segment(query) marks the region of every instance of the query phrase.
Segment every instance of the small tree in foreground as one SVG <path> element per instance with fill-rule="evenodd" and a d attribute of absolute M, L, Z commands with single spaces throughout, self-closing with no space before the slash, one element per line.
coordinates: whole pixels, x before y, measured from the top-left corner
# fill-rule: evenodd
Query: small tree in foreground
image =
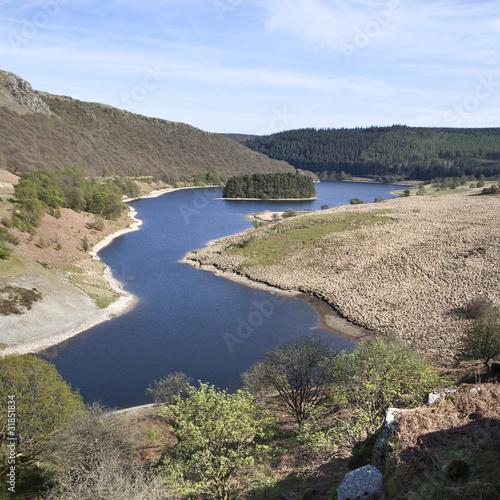
<path fill-rule="evenodd" d="M 473 327 L 464 335 L 462 342 L 462 354 L 465 359 L 483 359 L 484 365 L 489 369 L 489 361 L 500 355 L 500 311 L 492 306 L 486 308 L 478 315 Z"/>
<path fill-rule="evenodd" d="M 172 448 L 167 450 L 160 464 L 160 471 L 168 483 L 183 495 L 197 498 L 201 496 L 217 500 L 227 500 L 236 498 L 238 493 L 274 482 L 267 471 L 267 464 L 272 454 L 272 448 L 266 443 L 272 435 L 275 420 L 265 415 L 250 394 L 240 391 L 234 394 L 229 394 L 201 382 L 199 388 L 189 386 L 186 398 L 174 397 L 174 403 L 164 409 L 164 416 L 171 424 L 178 443 Z"/>
<path fill-rule="evenodd" d="M 3 466 L 7 468 L 7 461 L 10 451 L 5 447 L 15 441 L 16 465 L 28 464 L 40 459 L 44 442 L 48 441 L 54 432 L 62 428 L 83 405 L 82 398 L 77 392 L 73 392 L 69 384 L 63 380 L 53 364 L 36 357 L 27 355 L 19 356 L 4 357 L 0 362 L 0 436 L 2 444 L 0 451 Z M 11 422 L 14 417 L 15 422 Z"/>
<path fill-rule="evenodd" d="M 421 404 L 424 396 L 439 384 L 439 377 L 428 362 L 422 359 L 412 351 L 411 347 L 395 340 L 389 340 L 378 337 L 370 341 L 357 345 L 352 353 L 343 352 L 337 358 L 334 368 L 334 377 L 337 382 L 337 393 L 338 401 L 357 411 L 365 422 L 365 428 L 367 432 L 373 431 L 380 423 L 388 407 L 407 407 Z"/>
<path fill-rule="evenodd" d="M 299 426 L 308 418 L 315 409 L 328 399 L 332 391 L 332 373 L 331 366 L 334 361 L 335 354 L 321 339 L 309 336 L 295 338 L 285 343 L 281 342 L 275 349 L 268 352 L 247 372 L 243 376 L 244 387 L 257 394 L 261 390 L 276 392 L 280 400 L 287 412 L 294 416 Z"/>

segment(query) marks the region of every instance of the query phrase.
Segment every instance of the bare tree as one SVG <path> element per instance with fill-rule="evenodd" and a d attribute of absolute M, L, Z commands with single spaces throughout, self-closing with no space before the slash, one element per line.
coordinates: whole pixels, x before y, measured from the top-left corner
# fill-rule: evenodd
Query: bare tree
<path fill-rule="evenodd" d="M 119 419 L 95 402 L 79 413 L 75 417 L 65 429 L 57 434 L 46 448 L 47 464 L 46 469 L 51 471 L 48 478 L 51 488 L 48 498 L 52 500 L 63 498 L 70 500 L 93 500 L 97 499 L 116 500 L 152 500 L 168 498 L 176 499 L 175 495 L 168 495 L 167 487 L 155 476 L 149 473 L 142 465 L 133 463 L 129 458 L 130 446 L 125 438 Z"/>
<path fill-rule="evenodd" d="M 272 391 L 278 394 L 278 398 L 288 412 L 295 417 L 299 425 L 310 416 L 312 411 L 326 401 L 332 393 L 332 367 L 336 354 L 321 339 L 309 336 L 295 338 L 287 342 L 281 342 L 275 349 L 268 352 L 247 372 L 242 377 L 243 385 L 245 389 L 257 395 L 265 391 Z"/>

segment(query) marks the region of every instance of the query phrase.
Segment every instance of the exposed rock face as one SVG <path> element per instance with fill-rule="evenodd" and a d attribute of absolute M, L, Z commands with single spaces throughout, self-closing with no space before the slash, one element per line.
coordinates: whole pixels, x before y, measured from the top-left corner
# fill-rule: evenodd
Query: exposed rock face
<path fill-rule="evenodd" d="M 17 104 L 20 106 L 16 106 L 17 110 L 26 113 L 40 113 L 49 116 L 53 114 L 49 107 L 36 91 L 33 90 L 30 84 L 13 73 L 7 72 L 0 72 L 0 93 L 3 98 L 9 102 Z"/>
<path fill-rule="evenodd" d="M 378 493 L 382 484 L 382 475 L 380 471 L 371 465 L 368 465 L 347 473 L 337 491 L 338 500 L 368 500 Z"/>

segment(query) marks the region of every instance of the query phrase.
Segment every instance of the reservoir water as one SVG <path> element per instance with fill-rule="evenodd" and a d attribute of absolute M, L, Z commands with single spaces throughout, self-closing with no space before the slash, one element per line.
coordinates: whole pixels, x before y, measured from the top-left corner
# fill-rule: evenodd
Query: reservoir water
<path fill-rule="evenodd" d="M 128 233 L 116 239 L 98 254 L 111 268 L 113 275 L 140 300 L 131 312 L 95 327 L 47 351 L 44 356 L 56 365 L 63 378 L 79 389 L 86 402 L 97 400 L 110 407 L 125 407 L 148 403 L 145 391 L 152 382 L 174 371 L 184 372 L 193 379 L 212 383 L 221 388 L 236 389 L 241 373 L 248 369 L 266 351 L 274 347 L 279 341 L 310 333 L 320 336 L 342 349 L 352 349 L 353 341 L 318 328 L 321 318 L 312 306 L 298 299 L 281 297 L 221 278 L 178 262 L 189 251 L 204 247 L 208 241 L 253 227 L 242 215 L 267 210 L 318 209 L 327 203 L 330 207 L 349 204 L 349 200 L 356 197 L 371 203 L 375 197 L 392 198 L 390 192 L 401 187 L 385 184 L 327 181 L 316 185 L 319 199 L 312 201 L 231 201 L 213 199 L 221 196 L 221 188 L 191 189 L 175 191 L 156 198 L 138 200 L 130 203 L 143 223 L 139 231 Z M 236 344 L 227 341 L 237 335 L 242 341 Z"/>

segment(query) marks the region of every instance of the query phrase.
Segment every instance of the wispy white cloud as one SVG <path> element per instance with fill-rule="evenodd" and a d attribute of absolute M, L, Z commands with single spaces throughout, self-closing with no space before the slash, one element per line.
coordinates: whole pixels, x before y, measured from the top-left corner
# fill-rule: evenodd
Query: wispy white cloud
<path fill-rule="evenodd" d="M 433 59 L 444 58 L 450 63 L 458 61 L 476 62 L 480 59 L 492 57 L 497 49 L 496 45 L 500 16 L 500 4 L 496 1 L 473 2 L 439 1 L 409 1 L 391 0 L 381 1 L 301 0 L 261 0 L 260 5 L 266 13 L 265 25 L 269 31 L 279 31 L 293 36 L 314 49 L 345 50 L 349 45 L 359 52 L 366 48 L 372 52 L 379 48 L 399 59 L 407 59 L 416 57 Z"/>
<path fill-rule="evenodd" d="M 247 1 L 219 0 L 229 6 L 222 20 L 211 0 L 0 0 L 3 15 L 0 19 L 0 68 L 16 72 L 39 89 L 73 96 L 80 99 L 111 103 L 136 87 L 152 67 L 168 75 L 134 111 L 190 123 L 212 131 L 259 132 L 272 118 L 275 110 L 287 109 L 295 116 L 292 126 L 361 126 L 399 123 L 450 126 L 443 121 L 444 114 L 474 94 L 479 78 L 498 75 L 499 59 L 500 3 L 495 0 L 258 0 Z M 62 7 L 15 51 L 8 34 L 21 35 L 40 5 L 59 1 Z M 483 120 L 490 125 L 500 114 L 500 89 L 487 100 L 481 101 L 463 123 L 472 126 Z M 354 50 L 348 58 L 345 51 Z"/>

